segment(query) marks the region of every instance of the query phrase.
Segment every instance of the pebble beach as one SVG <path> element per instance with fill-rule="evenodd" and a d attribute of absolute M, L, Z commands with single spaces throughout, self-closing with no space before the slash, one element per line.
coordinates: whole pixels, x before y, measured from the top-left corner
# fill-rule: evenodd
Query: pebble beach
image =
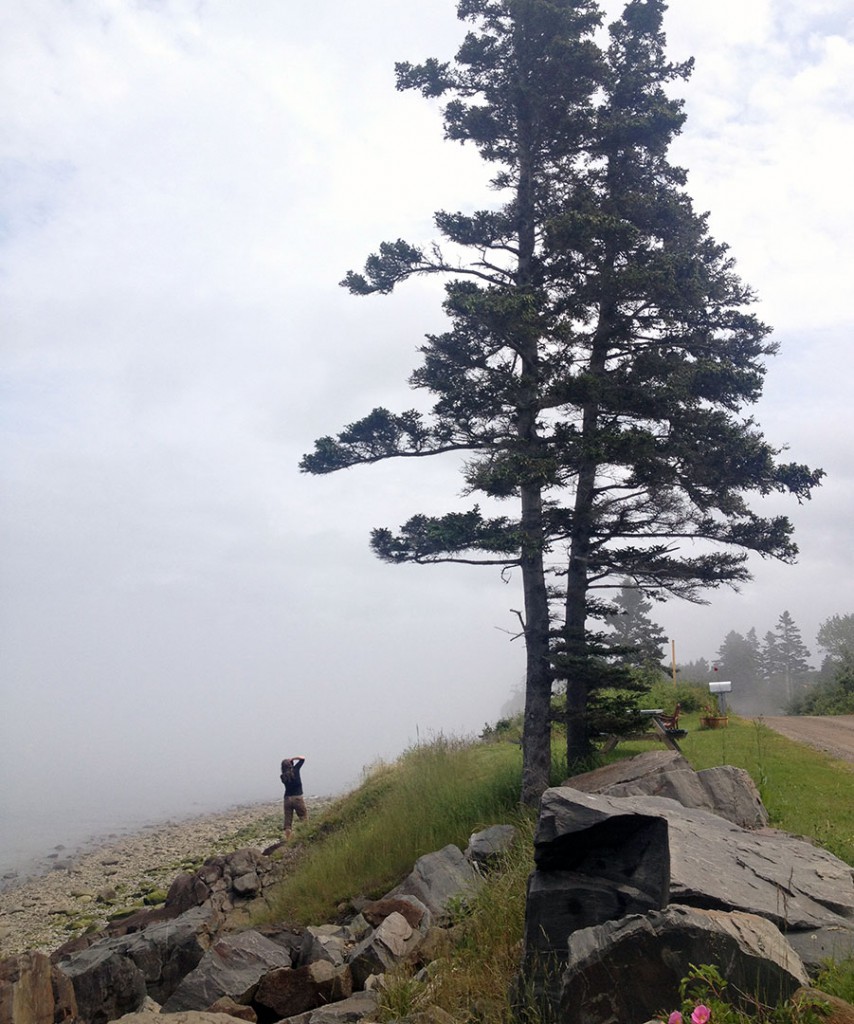
<path fill-rule="evenodd" d="M 66 850 L 54 860 L 53 869 L 0 891 L 0 959 L 31 949 L 49 953 L 87 927 L 103 927 L 110 917 L 159 901 L 179 871 L 192 869 L 209 856 L 247 846 L 265 848 L 282 839 L 281 802 L 237 807 L 224 812 L 151 826 L 132 834 L 108 838 L 93 848 L 85 847 L 69 855 Z M 317 798 L 307 800 L 310 812 L 318 810 L 329 801 Z"/>

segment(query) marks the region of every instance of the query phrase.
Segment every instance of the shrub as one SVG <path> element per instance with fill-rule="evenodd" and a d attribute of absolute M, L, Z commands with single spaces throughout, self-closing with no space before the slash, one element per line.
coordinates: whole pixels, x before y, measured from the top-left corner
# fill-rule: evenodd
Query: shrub
<path fill-rule="evenodd" d="M 648 695 L 649 707 L 660 708 L 669 714 L 673 714 L 677 702 L 685 713 L 699 712 L 709 700 L 709 692 L 708 687 L 701 684 L 680 682 L 676 683 L 663 681 L 654 684 Z"/>

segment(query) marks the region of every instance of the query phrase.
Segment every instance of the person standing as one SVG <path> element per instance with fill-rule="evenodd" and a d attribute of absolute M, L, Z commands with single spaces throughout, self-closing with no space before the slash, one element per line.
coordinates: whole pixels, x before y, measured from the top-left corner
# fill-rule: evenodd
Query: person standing
<path fill-rule="evenodd" d="M 284 834 L 286 839 L 292 835 L 292 825 L 294 813 L 302 821 L 306 821 L 308 816 L 304 798 L 300 770 L 305 761 L 305 757 L 299 756 L 285 758 L 281 763 L 281 773 L 280 777 L 285 787 L 284 802 Z"/>

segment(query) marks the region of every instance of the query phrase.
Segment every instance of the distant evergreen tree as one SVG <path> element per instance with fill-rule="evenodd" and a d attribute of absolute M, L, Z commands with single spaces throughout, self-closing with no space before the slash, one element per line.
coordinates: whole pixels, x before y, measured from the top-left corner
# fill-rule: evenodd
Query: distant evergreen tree
<path fill-rule="evenodd" d="M 712 679 L 713 671 L 708 661 L 704 658 L 700 658 L 692 661 L 687 662 L 678 666 L 678 678 L 680 682 L 687 683 L 697 683 L 706 684 Z"/>
<path fill-rule="evenodd" d="M 810 653 L 803 642 L 800 631 L 788 611 L 784 611 L 780 616 L 773 634 L 774 640 L 769 646 L 767 636 L 764 658 L 766 671 L 771 684 L 781 688 L 786 702 L 790 702 L 794 696 L 796 687 L 806 682 L 810 672 L 809 659 Z"/>
<path fill-rule="evenodd" d="M 854 667 L 854 614 L 849 614 L 843 615 L 834 615 L 823 622 L 818 631 L 816 641 L 819 648 L 825 651 L 826 658 L 830 663 L 830 668 L 835 672 L 837 668 L 847 665 Z"/>
<path fill-rule="evenodd" d="M 773 631 L 767 631 L 764 637 L 761 649 L 761 657 L 760 662 L 763 679 L 769 683 L 778 678 L 782 670 L 782 664 L 778 650 L 777 637 Z"/>
<path fill-rule="evenodd" d="M 613 599 L 618 611 L 604 615 L 604 623 L 612 632 L 604 636 L 605 647 L 611 649 L 618 664 L 641 667 L 660 666 L 664 656 L 663 652 L 667 639 L 663 629 L 649 617 L 653 602 L 646 600 L 642 592 L 632 586 L 630 580 L 625 580 L 619 594 Z"/>
<path fill-rule="evenodd" d="M 735 631 L 730 631 L 718 651 L 717 658 L 718 675 L 721 680 L 729 680 L 743 692 L 754 687 L 762 677 L 761 658 L 755 629 L 751 628 L 746 637 Z"/>
<path fill-rule="evenodd" d="M 825 655 L 816 683 L 804 694 L 797 694 L 788 707 L 789 713 L 815 715 L 854 714 L 854 614 L 843 615 L 834 615 L 823 622 L 819 628 L 816 639 L 818 647 L 824 651 Z"/>

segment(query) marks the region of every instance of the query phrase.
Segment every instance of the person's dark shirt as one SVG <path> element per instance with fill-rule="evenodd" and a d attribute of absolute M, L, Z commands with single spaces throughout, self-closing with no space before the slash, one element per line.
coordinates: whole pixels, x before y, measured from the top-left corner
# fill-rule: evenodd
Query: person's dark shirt
<path fill-rule="evenodd" d="M 285 796 L 303 796 L 303 789 L 300 774 L 300 770 L 304 762 L 305 758 L 294 758 L 290 769 L 281 773 L 281 780 L 285 786 Z"/>

